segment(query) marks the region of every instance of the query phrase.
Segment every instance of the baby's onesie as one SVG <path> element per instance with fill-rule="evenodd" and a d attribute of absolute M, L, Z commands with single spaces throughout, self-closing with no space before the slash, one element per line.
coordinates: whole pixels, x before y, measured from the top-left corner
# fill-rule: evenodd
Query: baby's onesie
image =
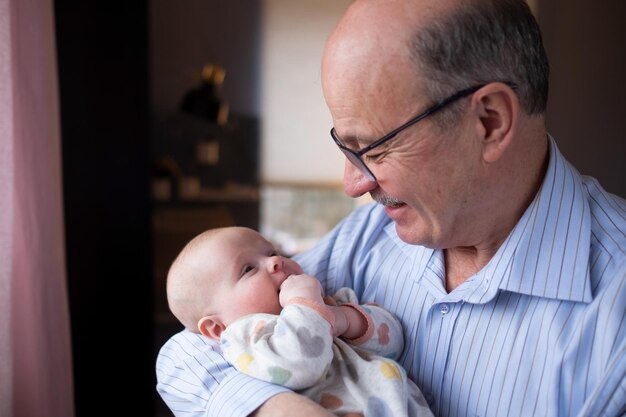
<path fill-rule="evenodd" d="M 368 329 L 363 336 L 348 343 L 344 339 L 332 336 L 332 314 L 324 307 L 303 299 L 296 299 L 282 310 L 280 315 L 256 314 L 243 317 L 229 325 L 221 337 L 221 346 L 226 359 L 240 371 L 257 378 L 287 387 L 311 399 L 337 415 L 373 417 L 422 416 L 433 416 L 417 386 L 407 378 L 405 370 L 394 361 L 402 352 L 403 342 L 401 326 L 392 314 L 374 304 L 360 306 L 352 289 L 343 288 L 332 297 L 327 297 L 327 304 L 348 305 L 358 310 L 368 321 Z"/>

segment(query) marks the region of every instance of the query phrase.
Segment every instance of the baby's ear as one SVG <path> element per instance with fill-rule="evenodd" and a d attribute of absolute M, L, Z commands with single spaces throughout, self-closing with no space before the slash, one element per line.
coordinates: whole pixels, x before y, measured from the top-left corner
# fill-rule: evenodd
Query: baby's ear
<path fill-rule="evenodd" d="M 219 341 L 222 332 L 226 327 L 220 319 L 215 315 L 211 315 L 201 318 L 198 322 L 198 331 L 205 336 L 214 340 Z"/>

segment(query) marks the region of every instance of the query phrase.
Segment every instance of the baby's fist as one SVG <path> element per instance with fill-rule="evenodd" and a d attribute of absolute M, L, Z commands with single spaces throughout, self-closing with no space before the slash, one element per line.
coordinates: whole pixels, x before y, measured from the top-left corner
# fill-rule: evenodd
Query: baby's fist
<path fill-rule="evenodd" d="M 303 274 L 299 275 L 291 275 L 283 282 L 280 288 L 279 302 L 282 307 L 285 307 L 291 298 L 303 298 L 311 301 L 318 302 L 323 304 L 322 290 L 320 282 L 316 279 L 308 275 Z"/>

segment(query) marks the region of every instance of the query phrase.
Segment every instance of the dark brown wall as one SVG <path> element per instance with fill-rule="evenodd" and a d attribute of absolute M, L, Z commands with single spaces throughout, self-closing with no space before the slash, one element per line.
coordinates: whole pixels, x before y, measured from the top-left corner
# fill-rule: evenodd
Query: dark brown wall
<path fill-rule="evenodd" d="M 582 173 L 596 177 L 607 190 L 626 198 L 626 2 L 615 0 L 540 0 L 538 17 L 544 34 L 544 41 L 552 65 L 551 88 L 547 118 L 548 128 L 555 138 L 561 150 Z"/>

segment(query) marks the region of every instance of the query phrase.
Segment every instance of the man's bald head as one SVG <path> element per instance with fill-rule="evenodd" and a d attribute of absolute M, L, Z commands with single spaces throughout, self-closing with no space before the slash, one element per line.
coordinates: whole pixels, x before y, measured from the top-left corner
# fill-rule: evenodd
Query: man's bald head
<path fill-rule="evenodd" d="M 523 109 L 529 114 L 540 114 L 545 111 L 548 89 L 549 68 L 538 25 L 524 0 L 356 0 L 349 8 L 328 39 L 322 63 L 322 82 L 327 99 L 354 89 L 356 85 L 381 91 L 392 83 L 403 83 L 405 89 L 414 89 L 413 94 L 426 94 L 434 102 L 456 91 L 474 85 L 494 82 L 515 83 Z M 408 67 L 414 74 L 409 78 L 406 74 Z"/>

